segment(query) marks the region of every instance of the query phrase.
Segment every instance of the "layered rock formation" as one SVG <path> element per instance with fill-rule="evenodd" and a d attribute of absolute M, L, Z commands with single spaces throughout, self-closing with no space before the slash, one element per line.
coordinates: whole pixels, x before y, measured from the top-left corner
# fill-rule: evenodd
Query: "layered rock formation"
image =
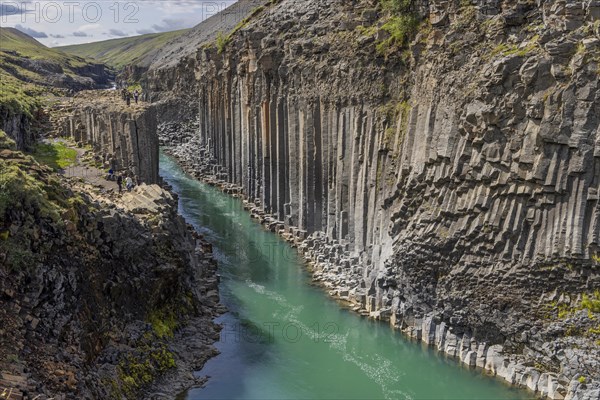
<path fill-rule="evenodd" d="M 123 197 L 115 198 L 79 178 L 60 178 L 15 149 L 13 144 L 0 132 L 0 236 L 0 397 L 14 399 L 149 398 L 154 390 L 172 397 L 196 382 L 190 372 L 216 353 L 211 345 L 218 337 L 217 327 L 212 323 L 218 302 L 216 267 L 209 247 L 177 213 L 177 199 L 157 185 L 142 185 Z M 163 386 L 150 386 L 160 376 L 169 376 Z"/>
<path fill-rule="evenodd" d="M 396 327 L 473 366 L 481 367 L 550 398 L 597 398 L 600 392 L 600 364 L 593 290 L 600 288 L 598 260 L 599 99 L 598 80 L 600 56 L 599 5 L 591 1 L 486 2 L 480 1 L 418 1 L 412 6 L 424 19 L 408 48 L 390 46 L 389 14 L 377 1 L 344 1 L 283 0 L 260 11 L 220 49 L 206 44 L 174 66 L 157 63 L 148 71 L 147 86 L 153 99 L 168 98 L 174 93 L 197 99 L 197 127 L 182 143 L 176 130 L 166 129 L 163 141 L 178 144 L 172 151 L 197 175 L 226 182 L 238 188 L 255 207 L 253 212 L 271 214 L 266 222 L 296 242 L 314 265 L 315 273 L 332 291 L 374 318 L 388 319 Z"/>
<path fill-rule="evenodd" d="M 156 113 L 144 104 L 133 104 L 126 106 L 117 91 L 91 91 L 78 93 L 74 98 L 60 104 L 53 110 L 55 134 L 65 137 L 69 137 L 80 143 L 93 146 L 96 153 L 101 156 L 106 168 L 112 168 L 116 171 L 128 171 L 146 183 L 158 183 L 158 146 Z"/>

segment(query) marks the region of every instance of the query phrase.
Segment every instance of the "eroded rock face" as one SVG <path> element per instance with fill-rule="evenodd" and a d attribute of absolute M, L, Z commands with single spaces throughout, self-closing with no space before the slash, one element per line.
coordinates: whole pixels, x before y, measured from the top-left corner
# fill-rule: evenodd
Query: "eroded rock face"
<path fill-rule="evenodd" d="M 142 185 L 116 201 L 88 191 L 92 189 L 76 178 L 60 178 L 11 147 L 0 149 L 0 172 L 8 175 L 19 169 L 23 174 L 23 190 L 3 199 L 0 220 L 0 394 L 19 399 L 150 398 L 154 390 L 172 398 L 198 381 L 190 373 L 217 352 L 211 345 L 218 339 L 218 327 L 212 322 L 218 311 L 218 284 L 210 247 L 177 213 L 177 198 L 157 185 Z M 163 386 L 152 382 L 160 377 L 164 379 Z"/>
<path fill-rule="evenodd" d="M 586 334 L 595 324 L 584 311 L 557 315 L 556 307 L 576 308 L 582 297 L 600 287 L 598 248 L 599 89 L 600 42 L 597 1 L 486 2 L 432 1 L 414 3 L 431 25 L 422 25 L 408 51 L 382 52 L 381 11 L 374 2 L 286 0 L 266 9 L 234 36 L 223 53 L 206 46 L 172 69 L 156 65 L 148 74 L 149 87 L 156 91 L 170 89 L 198 99 L 197 128 L 187 143 L 172 150 L 197 175 L 234 184 L 262 212 L 272 214 L 273 230 L 290 226 L 291 238 L 314 264 L 316 275 L 337 295 L 354 303 L 367 314 L 382 319 L 470 365 L 488 369 L 510 381 L 552 398 L 596 398 L 599 392 L 600 363 L 595 334 Z M 177 134 L 166 126 L 163 141 L 177 141 Z"/>
<path fill-rule="evenodd" d="M 12 138 L 16 143 L 18 149 L 23 150 L 30 149 L 35 141 L 34 135 L 31 129 L 31 122 L 29 117 L 22 113 L 15 113 L 7 107 L 3 106 L 0 109 L 0 121 L 2 126 L 0 128 L 6 132 L 10 138 Z"/>

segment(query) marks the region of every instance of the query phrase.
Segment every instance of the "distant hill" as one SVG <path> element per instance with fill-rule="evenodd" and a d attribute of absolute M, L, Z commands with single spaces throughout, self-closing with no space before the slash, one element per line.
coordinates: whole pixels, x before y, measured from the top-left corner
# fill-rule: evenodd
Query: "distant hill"
<path fill-rule="evenodd" d="M 143 63 L 144 58 L 170 41 L 186 33 L 190 29 L 185 29 L 176 31 L 150 34 L 83 44 L 58 47 L 56 49 L 76 56 L 92 58 L 98 61 L 105 63 L 110 66 L 119 69 L 131 64 Z"/>
<path fill-rule="evenodd" d="M 28 35 L 13 28 L 0 28 L 0 128 L 16 141 L 19 148 L 26 148 L 30 146 L 33 140 L 31 135 L 30 122 L 34 119 L 33 114 L 39 107 L 42 96 L 48 93 L 71 89 L 77 90 L 107 87 L 113 75 L 104 65 L 79 56 L 68 54 L 45 46 Z"/>
<path fill-rule="evenodd" d="M 240 0 L 219 13 L 208 18 L 192 28 L 169 32 L 151 34 L 84 44 L 59 47 L 55 48 L 74 55 L 93 58 L 117 69 L 123 69 L 128 66 L 138 67 L 142 71 L 154 65 L 159 66 L 177 63 L 181 57 L 188 55 L 203 45 L 215 42 L 219 34 L 226 35 L 243 26 L 247 18 L 258 11 L 272 0 Z"/>
<path fill-rule="evenodd" d="M 110 76 L 103 65 L 82 57 L 65 53 L 55 49 L 47 47 L 28 35 L 13 28 L 0 28 L 0 74 L 9 75 L 23 82 L 62 88 L 83 89 L 88 89 L 107 84 Z"/>

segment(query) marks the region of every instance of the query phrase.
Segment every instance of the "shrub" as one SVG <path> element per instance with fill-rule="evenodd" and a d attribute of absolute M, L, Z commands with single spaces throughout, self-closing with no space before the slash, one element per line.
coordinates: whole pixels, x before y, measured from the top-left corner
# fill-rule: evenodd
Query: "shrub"
<path fill-rule="evenodd" d="M 411 14 L 403 14 L 405 15 L 393 16 L 382 26 L 382 29 L 388 33 L 390 37 L 377 45 L 377 49 L 378 53 L 383 54 L 387 53 L 389 49 L 395 46 L 402 47 L 406 45 L 410 39 L 417 31 L 420 21 L 417 15 Z"/>
<path fill-rule="evenodd" d="M 381 4 L 384 9 L 393 13 L 406 13 L 410 11 L 412 4 L 412 0 L 381 0 Z"/>
<path fill-rule="evenodd" d="M 229 42 L 229 39 L 222 33 L 224 32 L 219 31 L 217 35 L 216 42 L 216 46 L 218 54 L 221 54 L 225 49 Z"/>

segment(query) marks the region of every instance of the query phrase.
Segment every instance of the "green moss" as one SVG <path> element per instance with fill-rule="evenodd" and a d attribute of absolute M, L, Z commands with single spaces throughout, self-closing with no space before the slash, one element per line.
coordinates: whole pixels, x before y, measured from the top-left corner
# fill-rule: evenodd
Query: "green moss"
<path fill-rule="evenodd" d="M 39 98 L 43 91 L 41 87 L 28 83 L 22 81 L 0 69 L 0 109 L 7 109 L 9 115 L 24 114 L 27 118 L 32 118 L 35 110 L 41 106 Z M 0 57 L 0 66 L 2 65 L 2 61 Z"/>
<path fill-rule="evenodd" d="M 61 170 L 76 163 L 77 151 L 69 147 L 64 142 L 54 142 L 52 143 L 41 143 L 37 144 L 32 155 L 37 161 L 50 167 L 56 170 Z"/>
<path fill-rule="evenodd" d="M 494 47 L 489 54 L 489 59 L 493 59 L 499 56 L 505 57 L 515 55 L 513 56 L 523 57 L 527 56 L 531 54 L 539 48 L 539 36 L 535 34 L 530 40 L 527 45 L 521 47 L 515 44 L 501 43 Z"/>
<path fill-rule="evenodd" d="M 414 14 L 405 14 L 397 16 L 392 16 L 381 28 L 390 35 L 387 39 L 377 44 L 376 49 L 379 54 L 385 55 L 395 48 L 401 48 L 408 44 L 409 40 L 417 33 L 420 22 L 419 17 Z"/>
<path fill-rule="evenodd" d="M 574 325 L 570 325 L 565 332 L 565 336 L 568 337 L 581 336 L 582 334 L 581 328 Z"/>
<path fill-rule="evenodd" d="M 405 13 L 409 12 L 412 6 L 413 0 L 380 0 L 380 3 L 383 9 L 389 12 L 394 13 Z"/>
<path fill-rule="evenodd" d="M 575 310 L 565 304 L 559 304 L 557 308 L 557 315 L 558 319 L 564 319 L 571 315 Z"/>
<path fill-rule="evenodd" d="M 4 149 L 15 150 L 16 148 L 16 144 L 14 140 L 9 137 L 8 136 L 4 131 L 0 129 L 0 149 Z"/>
<path fill-rule="evenodd" d="M 154 381 L 159 375 L 176 366 L 174 354 L 167 349 L 164 344 L 154 350 L 145 345 L 138 356 L 128 354 L 117 366 L 119 384 L 115 382 L 111 385 L 113 395 L 116 397 L 123 393 L 127 399 L 136 399 L 140 389 Z"/>
<path fill-rule="evenodd" d="M 455 29 L 460 30 L 464 30 L 468 29 L 472 30 L 479 27 L 477 23 L 477 9 L 468 1 L 461 1 L 461 5 L 460 12 L 457 18 L 453 21 L 452 25 Z"/>
<path fill-rule="evenodd" d="M 178 322 L 176 317 L 174 313 L 170 310 L 164 308 L 153 312 L 147 317 L 148 323 L 152 325 L 153 330 L 159 338 L 169 337 L 173 337 L 174 333 L 178 326 Z"/>
<path fill-rule="evenodd" d="M 47 190 L 49 187 L 29 173 L 25 172 L 24 168 L 11 162 L 0 159 L 0 217 L 4 216 L 8 209 L 16 207 L 40 211 L 39 212 L 42 217 L 48 217 L 57 220 L 60 207 L 49 200 Z"/>
<path fill-rule="evenodd" d="M 597 325 L 597 326 L 589 328 L 586 332 L 586 336 L 600 336 L 600 325 Z"/>
<path fill-rule="evenodd" d="M 580 376 L 578 379 L 579 383 L 584 384 L 586 383 L 586 379 L 585 376 Z"/>
<path fill-rule="evenodd" d="M 583 294 L 580 309 L 586 309 L 593 313 L 600 313 L 600 290 L 596 290 L 593 295 Z"/>

